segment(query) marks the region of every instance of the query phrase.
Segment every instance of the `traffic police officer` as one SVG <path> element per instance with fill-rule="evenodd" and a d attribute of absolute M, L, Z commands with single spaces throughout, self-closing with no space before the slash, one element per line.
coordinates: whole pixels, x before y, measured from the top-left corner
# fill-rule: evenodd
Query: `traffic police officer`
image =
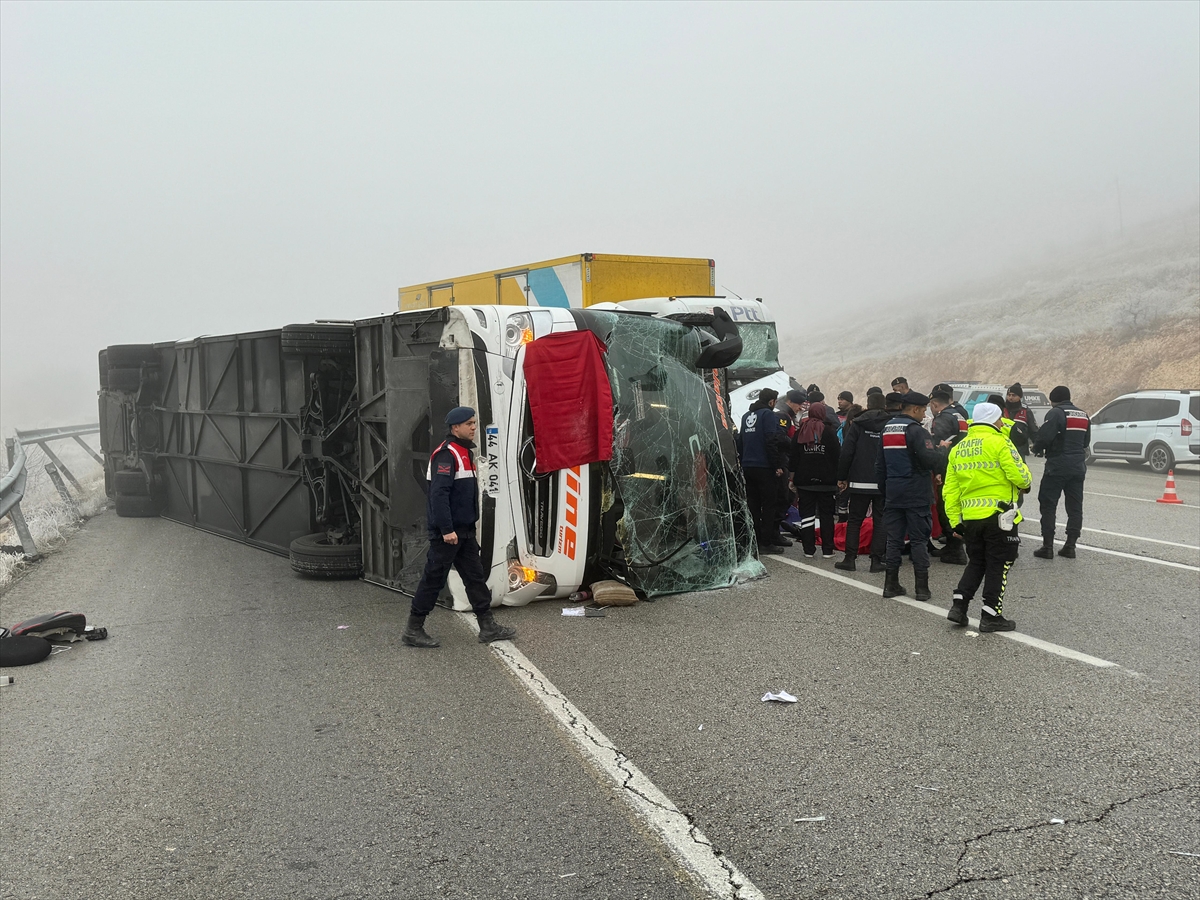
<path fill-rule="evenodd" d="M 747 501 L 754 524 L 760 553 L 779 553 L 792 543 L 777 532 L 776 517 L 780 480 L 786 476 L 788 460 L 787 418 L 773 409 L 778 393 L 772 389 L 763 389 L 758 398 L 743 417 L 737 439 L 738 448 L 746 484 Z"/>
<path fill-rule="evenodd" d="M 1052 406 L 1031 448 L 1037 456 L 1045 455 L 1046 462 L 1039 488 L 1039 500 L 1043 546 L 1034 552 L 1034 556 L 1044 559 L 1052 559 L 1054 555 L 1055 518 L 1059 497 L 1064 494 L 1067 515 L 1066 540 L 1058 555 L 1067 558 L 1076 558 L 1076 542 L 1082 530 L 1083 489 L 1086 472 L 1086 457 L 1090 441 L 1090 417 L 1070 402 L 1070 390 L 1065 386 L 1057 386 L 1049 393 Z"/>
<path fill-rule="evenodd" d="M 940 447 L 951 448 L 967 435 L 968 421 L 966 411 L 958 404 L 953 401 L 952 389 L 945 383 L 934 385 L 930 395 L 930 408 L 933 413 L 931 432 L 935 443 Z M 940 489 L 935 489 L 939 521 L 947 544 L 938 556 L 941 562 L 949 564 L 967 565 L 967 557 L 964 551 L 962 539 L 953 534 Z"/>
<path fill-rule="evenodd" d="M 920 425 L 929 401 L 925 395 L 911 391 L 898 397 L 901 407 L 900 414 L 890 420 L 883 430 L 880 452 L 876 459 L 876 479 L 884 500 L 884 523 L 887 533 L 886 545 L 884 598 L 906 595 L 899 581 L 899 570 L 906 533 L 911 544 L 911 555 L 915 576 L 915 600 L 931 600 L 928 584 L 929 553 L 927 544 L 932 528 L 932 476 L 944 469 L 947 451 L 935 447 L 932 436 Z"/>
<path fill-rule="evenodd" d="M 423 630 L 425 618 L 432 610 L 453 566 L 461 577 L 479 625 L 479 642 L 484 643 L 515 638 L 517 630 L 496 623 L 491 610 L 491 595 L 475 534 L 475 525 L 479 517 L 478 488 L 473 453 L 477 424 L 473 408 L 460 406 L 451 410 L 444 419 L 450 434 L 431 454 L 428 466 L 427 526 L 430 544 L 423 575 L 411 602 L 411 613 L 401 640 L 407 645 L 424 648 L 438 647 L 439 643 Z"/>
<path fill-rule="evenodd" d="M 1017 506 L 1021 494 L 1030 488 L 1032 480 L 1030 472 L 1013 445 L 997 424 L 1001 418 L 1001 407 L 991 403 L 980 403 L 975 407 L 973 419 L 966 436 L 950 450 L 942 494 L 946 511 L 954 531 L 964 539 L 969 561 L 954 593 L 952 606 L 947 615 L 949 621 L 961 625 L 968 624 L 968 606 L 982 582 L 983 601 L 979 632 L 1012 631 L 1016 622 L 1003 616 L 1003 603 L 1008 573 L 1017 558 L 1020 541 L 1016 525 L 1022 520 Z"/>

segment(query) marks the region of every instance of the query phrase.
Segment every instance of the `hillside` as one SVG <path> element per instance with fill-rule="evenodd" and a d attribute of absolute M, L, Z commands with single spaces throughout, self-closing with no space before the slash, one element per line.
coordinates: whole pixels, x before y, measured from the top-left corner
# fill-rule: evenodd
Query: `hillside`
<path fill-rule="evenodd" d="M 1047 263 L 954 290 L 905 299 L 842 325 L 822 327 L 806 338 L 803 359 L 786 322 L 781 324 L 781 358 L 788 371 L 803 381 L 820 383 L 829 397 L 848 387 L 858 398 L 872 383 L 886 387 L 892 377 L 903 373 L 914 387 L 923 391 L 939 380 L 977 380 L 1009 384 L 1016 380 L 1047 389 L 1061 383 L 1071 386 L 1077 403 L 1093 411 L 1115 395 L 1139 388 L 1200 388 L 1200 216 L 1194 211 L 1143 226 L 1119 241 L 1078 248 Z"/>

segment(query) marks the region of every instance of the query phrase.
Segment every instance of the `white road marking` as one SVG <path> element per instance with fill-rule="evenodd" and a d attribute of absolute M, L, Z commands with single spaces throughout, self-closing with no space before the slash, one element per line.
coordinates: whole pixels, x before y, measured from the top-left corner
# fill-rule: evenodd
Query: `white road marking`
<path fill-rule="evenodd" d="M 1153 564 L 1184 569 L 1191 571 L 1200 572 L 1200 567 L 1134 554 L 1076 543 L 1076 548 L 1145 562 Z M 1041 541 L 1041 535 L 1034 535 L 1027 533 L 1021 533 L 1021 536 L 1037 541 Z M 1055 542 L 1061 544 L 1065 542 L 1061 539 L 1056 538 Z"/>
<path fill-rule="evenodd" d="M 1151 499 L 1121 495 L 1115 495 L 1111 494 L 1085 490 L 1084 493 L 1095 496 L 1099 496 L 1136 501 L 1138 502 L 1157 503 L 1157 499 Z M 1162 504 L 1185 508 L 1200 509 L 1200 506 L 1183 503 L 1179 504 Z"/>
<path fill-rule="evenodd" d="M 722 900 L 765 900 L 764 895 L 724 854 L 718 855 L 705 835 L 578 709 L 566 698 L 526 656 L 509 641 L 499 641 L 489 645 L 492 650 L 536 699 L 543 705 L 567 732 L 584 755 L 612 784 L 640 820 L 659 836 L 672 856 L 692 877 L 708 896 Z M 474 633 L 478 635 L 478 624 L 472 615 L 460 617 Z"/>
<path fill-rule="evenodd" d="M 1122 668 L 1119 664 L 1014 631 L 993 633 L 995 637 L 1000 637 L 1030 646 L 1052 654 L 1100 668 Z M 847 584 L 878 596 L 882 596 L 882 588 L 853 579 L 779 555 L 770 555 L 762 558 L 778 562 L 833 580 Z M 949 608 L 935 605 L 929 602 L 917 601 L 907 597 L 888 598 L 913 608 L 944 618 Z M 979 622 L 978 618 L 969 618 L 970 627 L 978 629 Z"/>
<path fill-rule="evenodd" d="M 1082 527 L 1083 531 L 1098 533 L 1130 539 L 1170 546 L 1193 550 L 1200 550 L 1200 546 L 1155 539 L 1096 528 Z M 1024 521 L 1040 525 L 1040 520 L 1023 516 Z M 1056 528 L 1065 528 L 1064 523 L 1056 523 Z"/>

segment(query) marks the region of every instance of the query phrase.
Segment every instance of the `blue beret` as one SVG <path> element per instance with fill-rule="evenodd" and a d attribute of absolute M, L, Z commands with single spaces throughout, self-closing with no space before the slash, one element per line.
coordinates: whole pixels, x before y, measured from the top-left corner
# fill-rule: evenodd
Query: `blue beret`
<path fill-rule="evenodd" d="M 445 425 L 452 426 L 464 423 L 476 415 L 475 410 L 470 407 L 464 406 L 458 406 L 451 410 L 445 417 Z"/>

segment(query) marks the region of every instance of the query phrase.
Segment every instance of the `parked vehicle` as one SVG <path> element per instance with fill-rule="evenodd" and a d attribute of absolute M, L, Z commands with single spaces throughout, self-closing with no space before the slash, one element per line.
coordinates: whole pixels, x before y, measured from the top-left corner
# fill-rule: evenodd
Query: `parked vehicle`
<path fill-rule="evenodd" d="M 726 371 L 742 350 L 736 327 L 722 308 L 681 321 L 624 311 L 492 306 L 440 307 L 345 323 L 321 323 L 165 344 L 111 346 L 101 353 L 100 415 L 107 484 L 120 516 L 162 516 L 289 557 L 295 570 L 308 575 L 356 577 L 410 593 L 420 578 L 428 545 L 425 528 L 427 459 L 444 434 L 443 417 L 455 405 L 475 407 L 479 424 L 480 547 L 494 602 L 521 605 L 534 597 L 561 597 L 599 578 L 618 578 L 648 596 L 721 587 L 761 574 L 732 435 Z M 551 333 L 590 330 L 600 338 L 613 401 L 613 460 L 546 473 L 537 471 L 537 444 L 524 361 L 528 346 Z M 452 573 L 444 603 L 468 609 L 461 581 Z"/>
<path fill-rule="evenodd" d="M 715 294 L 715 262 L 709 259 L 615 255 L 586 253 L 399 288 L 399 310 L 408 310 L 442 306 L 487 305 L 531 306 L 581 309 L 600 303 L 673 295 L 711 296 Z"/>
<path fill-rule="evenodd" d="M 1092 427 L 1090 452 L 1093 459 L 1123 459 L 1134 465 L 1149 465 L 1154 472 L 1164 474 L 1178 464 L 1200 462 L 1200 435 L 1196 430 L 1200 420 L 1200 391 L 1176 390 L 1145 390 L 1122 395 L 1107 404 L 1091 418 Z"/>
<path fill-rule="evenodd" d="M 985 402 L 989 395 L 997 394 L 1005 399 L 1007 395 L 1007 385 L 979 382 L 946 382 L 953 390 L 954 400 L 962 405 L 970 418 L 977 403 Z M 1044 415 L 1052 406 L 1046 394 L 1034 385 L 1025 385 L 1023 389 L 1023 402 L 1035 415 L 1038 422 L 1044 421 Z"/>

